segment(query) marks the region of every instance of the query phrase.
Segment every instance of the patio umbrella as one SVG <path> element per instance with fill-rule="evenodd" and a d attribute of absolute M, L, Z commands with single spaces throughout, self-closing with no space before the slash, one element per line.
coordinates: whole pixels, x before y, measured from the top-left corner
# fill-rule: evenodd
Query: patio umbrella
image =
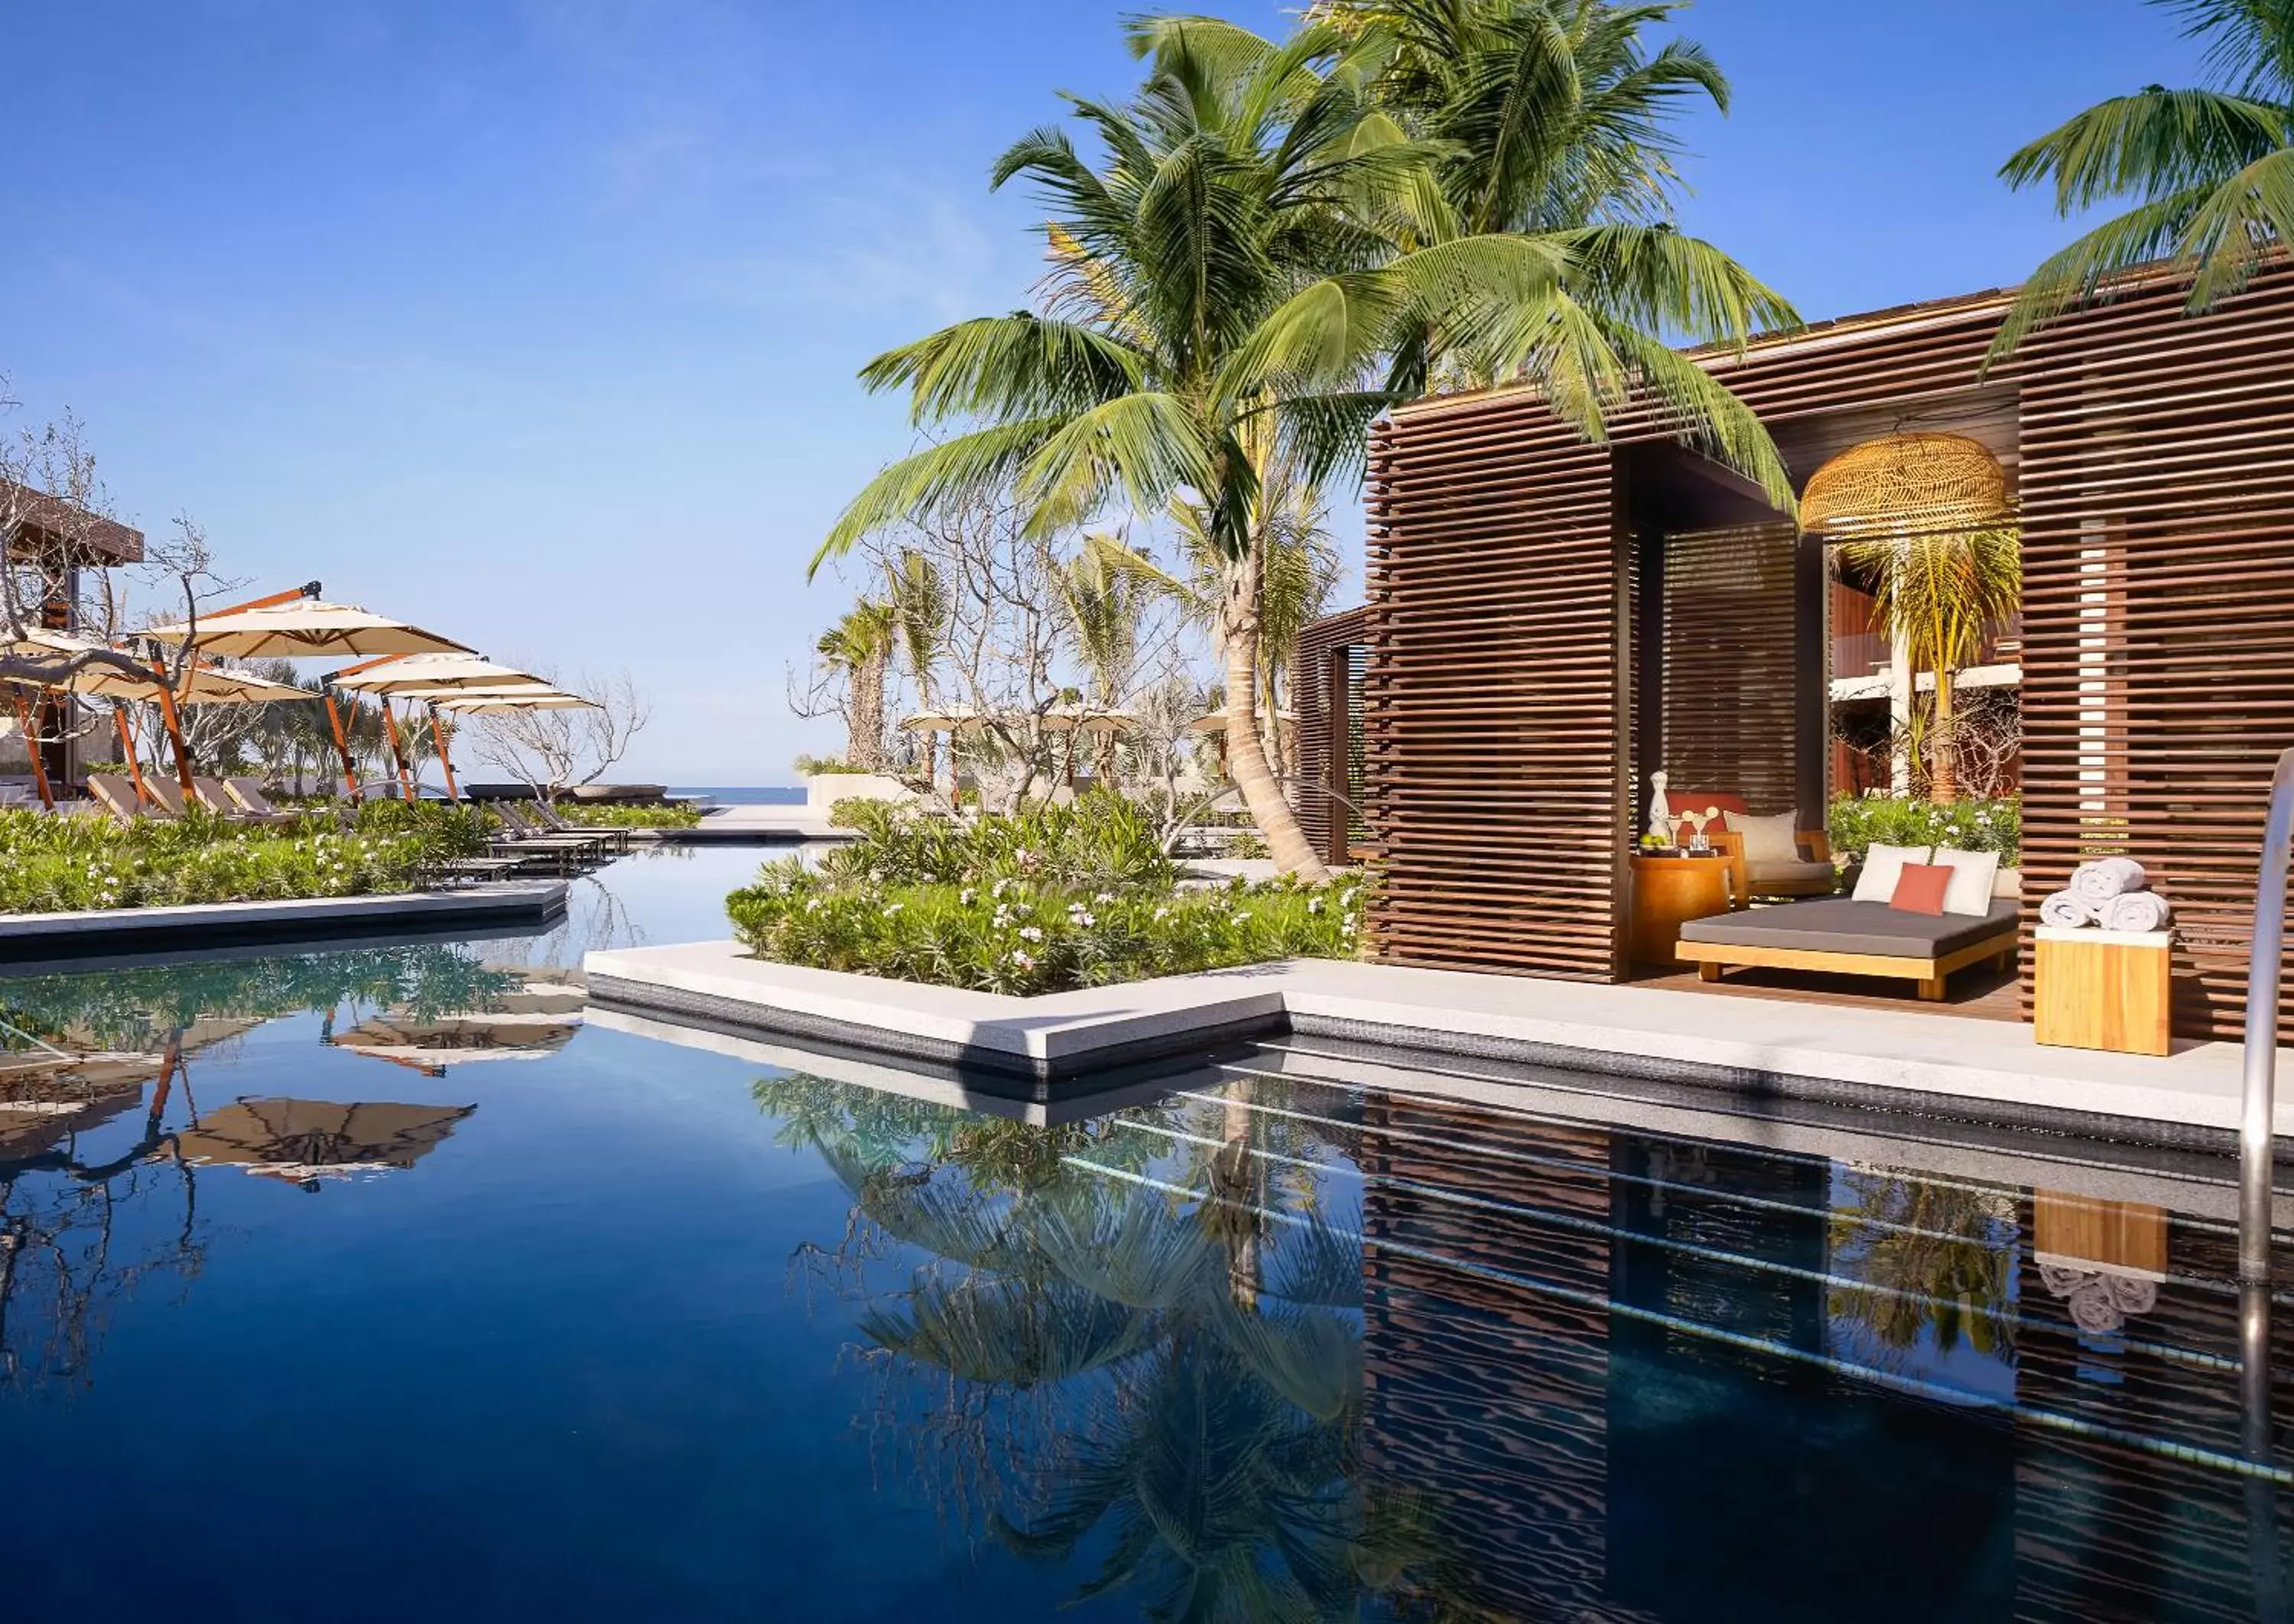
<path fill-rule="evenodd" d="M 191 795 L 191 765 L 183 741 L 176 704 L 254 703 L 318 697 L 313 693 L 253 675 L 197 663 L 186 670 L 180 691 L 172 686 L 155 661 L 150 675 L 129 674 L 110 664 L 85 666 L 54 682 L 39 685 L 51 690 L 88 698 L 158 701 L 165 719 L 185 796 Z M 5 646 L 5 652 L 69 655 L 110 648 L 99 641 L 67 633 L 37 629 Z M 114 719 L 139 797 L 149 799 L 123 710 L 115 709 Z M 53 806 L 53 792 L 36 751 L 32 751 L 36 779 L 45 804 Z M 32 731 L 30 713 L 19 690 L 16 707 L 28 742 Z"/>
<path fill-rule="evenodd" d="M 207 652 L 237 658 L 387 657 L 419 654 L 471 654 L 468 646 L 420 628 L 351 605 L 321 600 L 315 581 L 304 588 L 199 618 L 196 626 L 187 623 L 159 628 L 143 634 L 165 642 L 190 642 Z M 324 695 L 350 798 L 359 797 L 356 773 L 338 706 L 330 688 Z M 395 735 L 386 708 L 386 728 Z M 402 780 L 406 777 L 401 751 Z"/>
<path fill-rule="evenodd" d="M 176 1154 L 188 1162 L 241 1165 L 252 1174 L 281 1178 L 315 1190 L 321 1178 L 344 1178 L 357 1173 L 409 1168 L 446 1139 L 477 1107 L 449 1107 L 381 1102 L 346 1103 L 280 1098 L 241 1099 L 210 1114 L 175 1139 Z"/>
<path fill-rule="evenodd" d="M 596 702 L 546 686 L 494 690 L 473 689 L 441 694 L 428 701 L 433 710 L 464 714 L 506 714 L 523 710 L 599 708 Z"/>
<path fill-rule="evenodd" d="M 442 654 L 408 656 L 386 656 L 333 673 L 326 680 L 331 687 L 374 694 L 400 767 L 403 791 L 411 800 L 415 790 L 390 705 L 391 697 L 426 698 L 472 689 L 492 690 L 548 686 L 541 678 L 467 654 Z M 431 729 L 451 797 L 460 799 L 444 737 L 435 707 L 431 710 Z"/>

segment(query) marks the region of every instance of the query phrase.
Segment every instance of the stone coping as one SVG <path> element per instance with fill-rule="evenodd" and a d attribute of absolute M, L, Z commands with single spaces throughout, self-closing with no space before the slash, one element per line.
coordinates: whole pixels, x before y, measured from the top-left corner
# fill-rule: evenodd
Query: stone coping
<path fill-rule="evenodd" d="M 775 1035 L 1027 1079 L 1043 1099 L 1090 1091 L 1107 1068 L 1242 1038 L 1314 1032 L 1403 1048 L 1621 1073 L 1740 1092 L 1782 1092 L 1900 1109 L 1981 1116 L 2011 1125 L 2214 1147 L 2238 1125 L 2241 1057 L 2234 1043 L 2183 1043 L 2163 1059 L 2039 1046 L 2027 1026 L 1956 1016 L 1326 961 L 1298 961 L 1023 999 L 761 962 L 732 941 L 590 953 L 584 965 L 593 998 L 612 1008 L 752 1035 Z M 2294 1136 L 2294 1057 L 2282 1051 L 2277 1132 Z"/>
<path fill-rule="evenodd" d="M 0 960 L 84 958 L 164 946 L 208 946 L 251 941 L 311 938 L 334 932 L 361 935 L 470 922 L 544 922 L 564 912 L 568 888 L 565 882 L 492 881 L 448 890 L 57 913 L 0 914 Z"/>

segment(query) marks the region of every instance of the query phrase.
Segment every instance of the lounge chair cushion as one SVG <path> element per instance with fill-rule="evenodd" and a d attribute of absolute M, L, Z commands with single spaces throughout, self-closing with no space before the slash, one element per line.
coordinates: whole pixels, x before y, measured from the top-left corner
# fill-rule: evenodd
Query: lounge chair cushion
<path fill-rule="evenodd" d="M 1934 960 L 2014 928 L 2020 914 L 2018 903 L 1997 900 L 1981 919 L 1951 914 L 1929 915 L 1899 912 L 1883 903 L 1830 897 L 1689 921 L 1680 927 L 1681 940 L 1711 944 Z"/>
<path fill-rule="evenodd" d="M 1995 851 L 1978 852 L 1938 846 L 1932 859 L 1936 865 L 1950 868 L 1954 873 L 1943 901 L 1944 913 L 1977 917 L 1984 914 L 1994 896 L 1996 878 L 1999 865 L 1999 854 Z"/>
<path fill-rule="evenodd" d="M 1902 866 L 1908 863 L 1928 864 L 1932 859 L 1932 847 L 1900 847 L 1875 842 L 1869 847 L 1853 893 L 1855 900 L 1886 904 L 1892 897 Z"/>
<path fill-rule="evenodd" d="M 1796 812 L 1788 811 L 1770 816 L 1730 814 L 1727 819 L 1729 830 L 1742 834 L 1744 856 L 1754 868 L 1764 863 L 1792 863 L 1801 858 L 1797 840 L 1799 820 Z"/>
<path fill-rule="evenodd" d="M 1832 881 L 1836 875 L 1832 864 L 1795 858 L 1784 861 L 1748 860 L 1745 865 L 1747 880 L 1756 887 L 1761 884 L 1803 883 Z"/>

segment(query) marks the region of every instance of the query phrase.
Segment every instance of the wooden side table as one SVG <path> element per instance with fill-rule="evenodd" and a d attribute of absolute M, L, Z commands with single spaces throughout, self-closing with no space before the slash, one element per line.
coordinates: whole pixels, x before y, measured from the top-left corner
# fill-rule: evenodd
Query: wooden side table
<path fill-rule="evenodd" d="M 2038 1043 L 2164 1057 L 2170 1052 L 2171 932 L 2139 933 L 2040 926 L 2036 932 L 2035 1039 Z"/>
<path fill-rule="evenodd" d="M 1631 859 L 1633 885 L 1631 920 L 1631 951 L 1634 962 L 1674 966 L 1683 964 L 1677 953 L 1680 927 L 1686 922 L 1728 912 L 1732 906 L 1728 861 L 1718 856 L 1700 857 L 1636 854 Z"/>

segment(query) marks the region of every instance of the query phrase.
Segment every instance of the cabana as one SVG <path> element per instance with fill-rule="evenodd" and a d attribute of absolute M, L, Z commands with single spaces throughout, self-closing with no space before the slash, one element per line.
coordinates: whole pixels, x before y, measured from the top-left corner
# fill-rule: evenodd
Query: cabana
<path fill-rule="evenodd" d="M 1361 719 L 1320 754 L 1301 811 L 1350 799 L 1349 760 L 1378 873 L 1364 936 L 1380 961 L 1610 982 L 1635 975 L 1636 841 L 1661 769 L 1681 803 L 1723 797 L 1821 832 L 1834 784 L 1831 680 L 1842 665 L 1826 547 L 1747 480 L 1677 439 L 1660 414 L 1619 415 L 1607 443 L 1590 443 L 1522 387 L 1429 400 L 1398 410 L 1373 435 L 1365 608 L 1308 632 L 1300 708 Z M 2294 269 L 2275 266 L 2208 316 L 2188 316 L 2184 288 L 2154 277 L 2043 329 L 1988 374 L 1983 361 L 2013 293 L 1991 292 L 1856 317 L 1700 357 L 1769 426 L 1797 489 L 1842 452 L 1908 434 L 1947 434 L 1981 448 L 2003 473 L 2021 531 L 2021 897 L 2034 904 L 2099 852 L 2135 856 L 2176 905 L 2173 1025 L 2183 1036 L 2233 1037 L 2240 1030 L 2266 794 L 2275 755 L 2294 742 Z M 2019 1006 L 2028 1016 L 2035 990 L 2026 909 Z M 1322 679 L 1342 659 L 1359 675 L 1338 690 Z"/>

